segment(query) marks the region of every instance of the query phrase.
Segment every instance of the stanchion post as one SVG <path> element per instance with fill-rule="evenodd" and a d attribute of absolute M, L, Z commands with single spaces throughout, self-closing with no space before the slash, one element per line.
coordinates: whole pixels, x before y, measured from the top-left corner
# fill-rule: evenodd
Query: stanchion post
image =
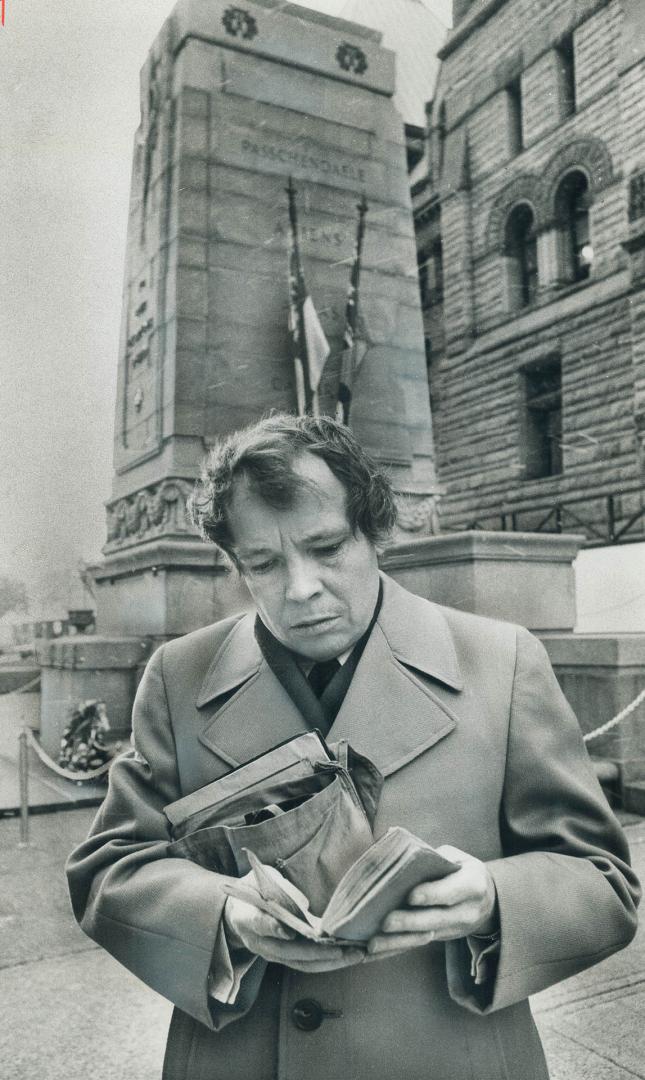
<path fill-rule="evenodd" d="M 28 769 L 28 735 L 27 730 L 23 728 L 19 734 L 19 776 L 20 798 L 20 844 L 26 846 L 29 842 L 29 816 L 28 783 L 29 778 Z"/>

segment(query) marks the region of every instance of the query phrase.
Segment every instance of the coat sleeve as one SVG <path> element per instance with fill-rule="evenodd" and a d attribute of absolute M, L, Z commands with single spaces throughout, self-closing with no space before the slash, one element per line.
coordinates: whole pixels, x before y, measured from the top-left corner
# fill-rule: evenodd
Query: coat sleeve
<path fill-rule="evenodd" d="M 151 658 L 138 690 L 133 711 L 133 748 L 115 761 L 111 768 L 109 790 L 86 841 L 71 853 L 66 868 L 73 910 L 82 930 L 148 985 L 209 1028 L 217 1030 L 249 1010 L 259 986 L 264 963 L 258 960 L 246 977 L 236 1005 L 219 1004 L 208 991 L 213 983 L 213 959 L 222 954 L 221 920 L 226 897 L 220 888 L 224 877 L 185 859 L 166 857 L 171 835 L 162 807 L 180 797 L 174 740 L 163 679 L 163 645 Z"/>
<path fill-rule="evenodd" d="M 447 973 L 451 997 L 473 1011 L 485 1013 L 509 1006 L 602 960 L 630 943 L 637 928 L 636 908 L 640 895 L 638 880 L 630 867 L 626 839 L 596 779 L 577 721 L 559 687 L 542 644 L 528 632 L 518 628 L 516 662 L 509 725 L 505 783 L 500 816 L 504 857 L 487 863 L 497 889 L 501 935 L 497 970 L 485 987 L 476 987 L 469 975 L 470 960 L 465 939 L 447 945 Z"/>

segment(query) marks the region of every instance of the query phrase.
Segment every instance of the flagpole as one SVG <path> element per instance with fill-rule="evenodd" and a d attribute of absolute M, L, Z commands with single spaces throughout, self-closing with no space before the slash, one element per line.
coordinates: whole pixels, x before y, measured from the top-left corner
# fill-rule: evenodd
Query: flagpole
<path fill-rule="evenodd" d="M 299 244 L 297 210 L 295 197 L 297 193 L 293 181 L 293 177 L 289 176 L 286 190 L 288 195 L 291 242 L 289 273 L 290 289 L 290 309 L 293 358 L 296 371 L 298 415 L 308 414 L 312 412 L 314 395 L 311 387 L 303 309 L 305 292 Z"/>
<path fill-rule="evenodd" d="M 346 313 L 343 355 L 340 374 L 336 414 L 338 419 L 348 425 L 352 398 L 354 377 L 357 367 L 356 346 L 358 327 L 359 303 L 359 290 L 362 254 L 365 231 L 365 220 L 369 207 L 364 191 L 357 206 L 358 216 L 356 243 L 346 307 Z"/>

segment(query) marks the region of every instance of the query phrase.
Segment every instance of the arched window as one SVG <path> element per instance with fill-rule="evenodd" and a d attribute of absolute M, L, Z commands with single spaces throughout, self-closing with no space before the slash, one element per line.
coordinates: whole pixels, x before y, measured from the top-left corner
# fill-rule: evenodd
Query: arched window
<path fill-rule="evenodd" d="M 525 202 L 514 207 L 507 219 L 505 231 L 505 252 L 508 262 L 509 279 L 508 283 L 509 295 L 509 307 L 514 310 L 528 306 L 534 303 L 537 297 L 538 279 L 537 241 L 533 209 Z"/>
<path fill-rule="evenodd" d="M 567 282 L 581 282 L 589 277 L 593 260 L 593 250 L 590 239 L 589 212 L 590 200 L 589 183 L 585 174 L 578 169 L 566 175 L 559 185 L 555 196 L 555 213 L 559 236 L 561 277 Z"/>

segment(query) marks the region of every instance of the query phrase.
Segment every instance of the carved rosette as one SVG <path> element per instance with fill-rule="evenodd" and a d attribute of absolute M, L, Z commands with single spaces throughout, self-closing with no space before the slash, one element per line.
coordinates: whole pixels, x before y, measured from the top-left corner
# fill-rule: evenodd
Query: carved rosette
<path fill-rule="evenodd" d="M 342 70 L 358 75 L 363 75 L 368 69 L 368 61 L 364 51 L 355 45 L 345 42 L 338 46 L 336 54 L 336 59 L 338 64 Z"/>
<path fill-rule="evenodd" d="M 395 498 L 397 513 L 397 524 L 395 532 L 395 538 L 401 540 L 430 535 L 438 535 L 440 531 L 438 508 L 439 499 L 434 495 L 395 492 Z"/>
<path fill-rule="evenodd" d="M 189 481 L 177 479 L 169 479 L 107 504 L 107 542 L 103 550 L 108 553 L 163 536 L 193 537 L 196 533 L 187 513 L 186 503 L 194 487 Z"/>
<path fill-rule="evenodd" d="M 222 18 L 222 22 L 227 33 L 234 37 L 240 37 L 246 40 L 252 40 L 258 33 L 257 21 L 249 12 L 242 8 L 235 6 L 231 6 L 225 12 Z"/>

